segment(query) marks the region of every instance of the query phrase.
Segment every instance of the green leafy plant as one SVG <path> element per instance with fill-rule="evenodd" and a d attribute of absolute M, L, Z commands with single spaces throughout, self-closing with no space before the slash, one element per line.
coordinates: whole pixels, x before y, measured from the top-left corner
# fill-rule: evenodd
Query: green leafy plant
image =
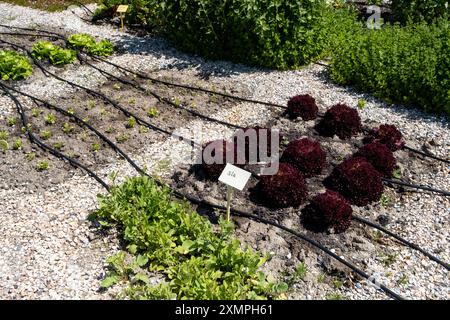
<path fill-rule="evenodd" d="M 136 119 L 133 117 L 129 117 L 129 118 L 126 124 L 125 123 L 126 128 L 134 128 L 136 125 Z"/>
<path fill-rule="evenodd" d="M 147 112 L 147 115 L 152 118 L 156 117 L 158 113 L 158 111 L 155 107 L 151 107 Z"/>
<path fill-rule="evenodd" d="M 348 24 L 354 24 L 354 20 L 346 9 L 338 12 L 326 4 L 326 0 L 299 0 L 293 1 L 255 0 L 225 1 L 195 0 L 127 0 L 130 7 L 125 19 L 129 23 L 138 23 L 144 25 L 153 25 L 162 32 L 178 47 L 189 52 L 194 52 L 211 59 L 222 59 L 280 69 L 295 68 L 319 58 L 329 51 L 338 35 L 345 34 Z M 115 0 L 102 0 L 94 18 L 107 17 L 119 3 Z"/>
<path fill-rule="evenodd" d="M 76 60 L 76 51 L 69 49 L 65 49 L 52 43 L 48 41 L 37 41 L 33 46 L 32 50 L 32 54 L 36 59 L 41 60 L 48 60 L 52 64 L 57 66 L 72 63 Z"/>
<path fill-rule="evenodd" d="M 127 141 L 129 138 L 130 137 L 126 134 L 121 134 L 117 136 L 116 135 L 116 140 L 118 143 L 122 143 Z"/>
<path fill-rule="evenodd" d="M 0 150 L 3 152 L 7 151 L 9 149 L 9 145 L 7 141 L 3 139 L 0 139 Z"/>
<path fill-rule="evenodd" d="M 386 26 L 379 30 L 357 29 L 346 37 L 341 40 L 341 45 L 335 48 L 332 55 L 331 72 L 331 78 L 339 84 L 348 85 L 353 85 L 358 89 L 370 92 L 388 102 L 392 102 L 419 107 L 426 111 L 450 115 L 450 32 L 448 20 L 442 19 L 431 25 L 424 23 L 412 24 L 402 27 L 398 25 Z"/>
<path fill-rule="evenodd" d="M 31 161 L 35 159 L 36 157 L 36 153 L 32 152 L 30 152 L 26 154 L 26 159 L 29 161 Z"/>
<path fill-rule="evenodd" d="M 48 170 L 49 166 L 48 162 L 44 160 L 43 161 L 39 161 L 36 166 L 36 170 L 39 171 L 44 171 Z"/>
<path fill-rule="evenodd" d="M 416 22 L 425 21 L 429 23 L 440 17 L 444 17 L 448 18 L 448 0 L 392 0 L 391 7 L 393 16 L 395 20 L 402 23 L 406 23 L 410 21 Z"/>
<path fill-rule="evenodd" d="M 65 122 L 62 127 L 62 129 L 65 134 L 69 134 L 73 132 L 74 130 L 74 126 L 71 125 L 67 122 Z"/>
<path fill-rule="evenodd" d="M 7 119 L 7 125 L 13 127 L 11 126 L 15 126 L 17 122 L 17 119 L 13 117 L 11 117 Z"/>
<path fill-rule="evenodd" d="M 348 298 L 343 295 L 337 292 L 333 293 L 330 293 L 326 295 L 326 300 L 348 300 L 346 299 Z"/>
<path fill-rule="evenodd" d="M 60 141 L 55 143 L 54 142 L 53 146 L 56 150 L 61 151 L 63 148 L 65 144 L 63 144 L 65 143 Z"/>
<path fill-rule="evenodd" d="M 38 117 L 43 111 L 41 109 L 37 108 L 33 108 L 32 111 L 32 116 L 34 117 Z"/>
<path fill-rule="evenodd" d="M 47 140 L 52 137 L 52 132 L 49 130 L 42 130 L 40 133 L 40 137 L 45 140 Z"/>
<path fill-rule="evenodd" d="M 13 150 L 18 150 L 22 149 L 22 140 L 18 138 L 14 140 L 13 146 Z"/>
<path fill-rule="evenodd" d="M 25 56 L 14 51 L 6 50 L 0 50 L 0 78 L 5 81 L 10 80 L 20 80 L 24 79 L 28 77 L 32 74 L 32 67 L 29 61 Z"/>
<path fill-rule="evenodd" d="M 91 148 L 93 152 L 94 151 L 95 152 L 100 150 L 100 146 L 101 147 L 99 143 L 93 143 Z"/>
<path fill-rule="evenodd" d="M 54 114 L 50 113 L 48 114 L 44 117 L 45 124 L 46 123 L 48 125 L 52 125 L 56 123 L 56 116 Z"/>
<path fill-rule="evenodd" d="M 233 227 L 231 223 L 221 219 L 219 230 L 215 232 L 210 222 L 193 211 L 187 204 L 171 200 L 169 190 L 160 187 L 147 177 L 130 178 L 122 185 L 113 189 L 110 195 L 100 198 L 100 209 L 95 213 L 95 218 L 110 224 L 116 223 L 120 225 L 129 253 L 136 257 L 133 263 L 124 263 L 124 254 L 119 254 L 109 260 L 109 271 L 102 285 L 109 286 L 124 279 L 130 283 L 125 293 L 132 299 L 168 298 L 187 299 L 251 299 L 275 297 L 288 288 L 286 284 L 270 282 L 259 269 L 267 258 L 247 248 L 243 248 L 239 241 L 232 235 Z M 140 269 L 160 272 L 167 277 L 165 282 L 155 286 L 149 284 L 145 275 Z"/>
<path fill-rule="evenodd" d="M 6 131 L 0 131 L 0 140 L 7 140 L 9 137 L 9 133 Z"/>

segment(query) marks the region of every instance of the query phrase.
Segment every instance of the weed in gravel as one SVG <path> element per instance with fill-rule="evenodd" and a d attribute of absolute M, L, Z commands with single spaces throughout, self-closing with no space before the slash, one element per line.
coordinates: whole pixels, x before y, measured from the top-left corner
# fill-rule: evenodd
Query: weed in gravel
<path fill-rule="evenodd" d="M 90 109 L 92 109 L 96 107 L 96 103 L 95 100 L 89 100 L 87 103 L 87 107 L 88 111 Z"/>
<path fill-rule="evenodd" d="M 72 115 L 76 114 L 75 113 L 74 108 L 73 107 L 69 107 L 67 110 L 68 113 Z"/>
<path fill-rule="evenodd" d="M 105 132 L 110 134 L 110 133 L 114 132 L 114 128 L 111 126 L 109 126 L 105 131 Z"/>
<path fill-rule="evenodd" d="M 366 106 L 366 100 L 362 99 L 361 99 L 359 100 L 358 101 L 358 105 L 357 105 L 359 110 L 363 110 Z"/>
<path fill-rule="evenodd" d="M 113 88 L 116 90 L 120 90 L 123 88 L 118 84 L 117 83 L 113 85 Z"/>
<path fill-rule="evenodd" d="M 293 276 L 293 279 L 295 279 L 295 281 L 300 280 L 298 279 L 302 280 L 306 277 L 308 270 L 308 269 L 305 263 L 304 262 L 300 262 L 295 269 Z"/>
<path fill-rule="evenodd" d="M 395 169 L 394 170 L 392 174 L 392 177 L 397 179 L 401 179 L 402 177 L 402 171 L 400 167 L 398 167 Z"/>
<path fill-rule="evenodd" d="M 39 161 L 36 166 L 36 170 L 39 171 L 44 171 L 48 170 L 49 166 L 48 162 L 44 160 L 43 161 Z"/>
<path fill-rule="evenodd" d="M 337 278 L 335 279 L 333 279 L 332 284 L 333 282 L 333 286 L 337 289 L 343 288 L 341 287 L 345 284 L 344 283 L 341 279 Z"/>
<path fill-rule="evenodd" d="M 326 274 L 323 273 L 319 275 L 317 279 L 317 282 L 320 283 L 324 283 L 326 279 Z"/>
<path fill-rule="evenodd" d="M 54 114 L 50 113 L 48 114 L 44 117 L 45 124 L 46 123 L 48 125 L 52 125 L 56 123 L 56 116 Z"/>
<path fill-rule="evenodd" d="M 19 138 L 18 138 L 14 140 L 13 146 L 13 150 L 21 150 L 22 148 L 22 140 Z"/>
<path fill-rule="evenodd" d="M 128 104 L 134 106 L 136 102 L 137 101 L 133 98 L 131 98 L 128 100 Z"/>
<path fill-rule="evenodd" d="M 47 140 L 52 137 L 52 132 L 49 130 L 42 130 L 40 133 L 40 137 L 45 140 Z"/>
<path fill-rule="evenodd" d="M 13 117 L 11 117 L 7 119 L 7 125 L 11 127 L 16 125 L 17 121 L 17 119 Z"/>

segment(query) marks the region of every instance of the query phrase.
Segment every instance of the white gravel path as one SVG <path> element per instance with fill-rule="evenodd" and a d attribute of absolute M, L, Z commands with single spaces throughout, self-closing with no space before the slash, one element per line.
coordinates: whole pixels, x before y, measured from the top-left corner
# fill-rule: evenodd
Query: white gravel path
<path fill-rule="evenodd" d="M 87 176 L 76 176 L 42 194 L 29 194 L 25 188 L 0 190 L 0 198 L 4 204 L 0 209 L 1 221 L 0 298 L 79 298 L 84 299 L 109 297 L 96 291 L 106 257 L 117 250 L 117 241 L 114 235 L 89 241 L 93 236 L 85 217 L 96 205 L 95 196 L 101 189 Z M 432 139 L 439 144 L 432 150 L 438 155 L 448 157 L 450 149 L 450 135 L 449 124 L 445 119 L 425 114 L 419 111 L 396 106 L 389 106 L 366 94 L 357 93 L 350 89 L 337 86 L 326 79 L 324 66 L 312 65 L 300 70 L 283 72 L 254 69 L 226 62 L 206 62 L 199 58 L 178 52 L 161 39 L 152 37 L 138 38 L 119 32 L 111 26 L 96 26 L 85 23 L 70 12 L 51 13 L 0 3 L 0 23 L 14 26 L 47 27 L 59 27 L 71 32 L 84 32 L 111 39 L 129 52 L 111 57 L 113 62 L 144 72 L 171 68 L 176 72 L 210 74 L 210 84 L 217 87 L 226 82 L 238 83 L 247 88 L 252 98 L 282 103 L 295 94 L 311 93 L 323 108 L 341 101 L 355 107 L 360 99 L 366 99 L 367 107 L 359 112 L 363 120 L 396 124 L 415 148 Z M 450 199 L 423 194 L 408 194 L 388 212 L 393 218 L 389 228 L 438 255 L 446 261 L 450 261 L 449 239 Z M 377 257 L 367 258 L 368 269 L 376 274 L 379 280 L 409 298 L 448 299 L 450 286 L 449 274 L 441 267 L 408 248 L 392 243 L 389 248 L 398 252 L 394 263 L 386 270 Z M 161 142 L 149 145 L 132 156 L 136 161 L 158 174 L 169 174 L 180 162 L 172 157 L 174 151 L 187 152 L 186 145 L 171 138 Z M 243 104 L 238 104 L 230 109 L 211 116 L 243 124 L 263 122 L 272 115 L 266 107 Z M 53 79 L 42 78 L 23 85 L 22 89 L 47 99 L 59 97 L 71 92 L 72 88 Z M 60 75 L 89 87 L 98 85 L 107 80 L 88 67 L 69 68 Z M 230 136 L 232 130 L 196 119 L 177 131 L 184 134 L 202 126 L 207 135 L 198 141 Z M 438 175 L 425 172 L 416 175 L 418 182 L 450 190 L 449 167 L 442 164 Z M 351 299 L 384 299 L 385 295 L 364 283 L 351 288 L 341 288 L 341 292 Z M 119 162 L 100 171 L 100 176 L 106 177 L 112 170 L 121 172 L 121 178 L 136 174 L 125 162 Z M 0 119 L 14 110 L 9 100 L 0 97 Z M 303 298 L 324 298 L 324 293 L 316 295 L 313 284 Z M 158 163 L 166 159 L 173 159 L 162 173 Z M 320 268 L 311 265 L 311 274 L 320 274 Z M 399 282 L 405 273 L 408 281 Z M 83 14 L 83 10 L 77 9 L 77 14 Z"/>

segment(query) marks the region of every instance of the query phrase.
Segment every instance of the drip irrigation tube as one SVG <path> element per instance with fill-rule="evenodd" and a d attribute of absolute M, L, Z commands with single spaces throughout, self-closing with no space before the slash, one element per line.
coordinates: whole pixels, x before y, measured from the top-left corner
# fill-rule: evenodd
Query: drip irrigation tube
<path fill-rule="evenodd" d="M 231 211 L 233 215 L 254 220 L 267 225 L 271 225 L 285 231 L 317 248 L 341 263 L 360 276 L 375 284 L 385 293 L 392 298 L 398 300 L 403 300 L 404 298 L 382 284 L 376 283 L 375 279 L 353 264 L 345 260 L 318 242 L 296 231 L 286 227 L 280 224 L 258 216 L 253 214 L 238 210 L 232 209 Z M 31 142 L 52 153 L 58 157 L 68 161 L 72 164 L 86 171 L 109 192 L 110 188 L 104 181 L 80 163 L 68 157 L 43 143 L 38 139 L 27 129 L 28 135 Z M 195 197 L 181 193 L 181 192 L 171 189 L 172 194 L 176 196 L 177 198 L 189 200 L 190 202 L 198 205 L 203 204 L 221 210 L 226 210 L 223 206 L 213 204 L 207 201 L 199 199 Z M 0 83 L 3 91 L 16 103 L 17 109 L 21 117 L 24 126 L 28 129 L 28 122 L 22 106 L 15 96 L 9 92 L 8 87 Z M 142 170 L 138 170 L 141 174 L 145 175 L 155 181 L 158 185 L 162 185 L 161 183 L 153 179 L 146 173 Z M 64 109 L 58 108 L 54 110 L 62 111 Z M 127 161 L 132 161 L 127 157 Z M 45 101 L 44 104 L 48 105 Z M 117 146 L 115 149 L 119 149 Z"/>
<path fill-rule="evenodd" d="M 102 58 L 91 55 L 87 53 L 88 55 L 97 60 L 105 63 L 115 67 L 126 72 L 133 74 L 141 78 L 166 85 L 188 89 L 188 90 L 199 91 L 228 98 L 233 99 L 240 101 L 276 107 L 284 109 L 288 109 L 286 106 L 269 102 L 250 99 L 232 95 L 227 93 L 219 92 L 199 87 L 192 86 L 188 85 L 179 84 L 154 78 L 141 73 L 119 65 Z M 29 28 L 15 27 L 0 24 L 0 27 L 4 27 L 10 29 L 14 29 L 38 32 L 40 32 L 54 35 L 61 39 L 65 40 L 67 43 L 67 38 L 60 34 L 46 30 Z M 412 147 L 404 146 L 404 148 L 410 151 L 435 160 L 450 164 L 450 160 L 444 159 L 431 154 L 425 153 Z M 28 34 L 12 33 L 8 33 L 11 35 L 26 35 Z M 327 67 L 327 64 L 319 63 L 316 62 L 316 64 L 321 65 Z M 2 34 L 8 34 L 7 32 Z M 34 36 L 40 36 L 35 34 Z"/>
<path fill-rule="evenodd" d="M 430 187 L 411 184 L 401 181 L 382 178 L 383 181 L 388 184 L 396 184 L 402 186 L 428 191 L 441 194 L 441 195 L 446 196 L 450 196 L 450 192 L 442 190 L 435 189 Z"/>

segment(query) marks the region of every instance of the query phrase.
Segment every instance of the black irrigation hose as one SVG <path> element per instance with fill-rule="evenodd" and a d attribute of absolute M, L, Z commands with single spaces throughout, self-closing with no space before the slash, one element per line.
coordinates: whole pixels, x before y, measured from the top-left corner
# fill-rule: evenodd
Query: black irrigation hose
<path fill-rule="evenodd" d="M 172 107 L 186 111 L 202 119 L 212 122 L 218 123 L 232 128 L 239 129 L 244 129 L 244 127 L 227 122 L 209 117 L 198 112 L 185 107 L 180 104 L 173 102 L 166 98 L 161 96 L 155 92 L 133 82 L 114 75 L 104 70 L 103 70 L 87 61 L 83 59 L 83 63 L 87 64 L 89 66 L 98 71 L 102 74 L 115 79 L 120 82 L 131 86 L 147 94 L 151 95 L 160 101 L 162 101 L 172 106 Z"/>
<path fill-rule="evenodd" d="M 141 78 L 146 79 L 169 86 L 184 88 L 190 90 L 199 91 L 215 95 L 217 95 L 245 102 L 259 104 L 287 109 L 285 105 L 276 104 L 274 103 L 250 99 L 244 98 L 226 93 L 210 90 L 203 88 L 180 84 L 175 83 L 154 78 L 141 73 L 119 65 L 102 58 L 89 55 L 100 61 L 108 64 L 126 72 L 131 73 Z M 57 33 L 44 30 L 34 29 L 30 28 L 14 27 L 9 26 L 0 24 L 0 27 L 3 27 L 11 29 L 15 29 L 32 31 L 39 32 L 56 35 L 58 38 L 63 39 L 67 42 L 67 38 L 62 35 Z M 444 159 L 428 153 L 425 153 L 421 151 L 411 147 L 406 146 L 403 148 L 410 151 L 445 163 L 450 164 L 450 160 Z M 316 62 L 316 64 L 323 66 L 328 67 L 328 65 L 323 63 Z"/>
<path fill-rule="evenodd" d="M 432 260 L 441 265 L 448 270 L 450 270 L 450 265 L 447 263 L 434 256 L 417 245 L 401 237 L 377 224 L 372 222 L 371 221 L 359 216 L 354 215 L 352 220 L 354 220 L 372 227 L 379 230 L 388 235 L 394 238 L 403 244 L 411 248 L 420 252 L 427 257 Z"/>
<path fill-rule="evenodd" d="M 106 182 L 105 182 L 92 171 L 88 168 L 76 160 L 64 154 L 44 143 L 31 132 L 28 125 L 29 123 L 27 117 L 23 108 L 21 104 L 15 96 L 11 94 L 7 87 L 0 83 L 0 87 L 2 91 L 6 93 L 14 102 L 21 119 L 21 121 L 31 143 L 35 144 L 45 151 L 48 151 L 56 157 L 69 162 L 70 164 L 83 170 L 90 176 L 102 185 L 105 189 L 109 191 L 110 189 Z"/>
<path fill-rule="evenodd" d="M 41 64 L 32 54 L 29 50 L 22 46 L 0 39 L 0 42 L 7 44 L 13 47 L 13 48 L 17 48 L 27 53 L 27 54 L 33 61 L 36 66 L 46 75 L 50 75 L 56 79 L 63 82 L 67 83 L 73 87 L 81 89 L 92 95 L 100 98 L 106 102 L 110 104 L 115 108 L 119 110 L 128 117 L 134 117 L 138 123 L 158 132 L 173 136 L 181 140 L 188 142 L 193 146 L 201 146 L 198 143 L 190 139 L 185 138 L 154 125 L 145 120 L 140 117 L 122 106 L 116 101 L 108 97 L 104 94 L 95 90 L 79 85 L 73 82 L 63 78 L 49 71 L 41 65 Z"/>

